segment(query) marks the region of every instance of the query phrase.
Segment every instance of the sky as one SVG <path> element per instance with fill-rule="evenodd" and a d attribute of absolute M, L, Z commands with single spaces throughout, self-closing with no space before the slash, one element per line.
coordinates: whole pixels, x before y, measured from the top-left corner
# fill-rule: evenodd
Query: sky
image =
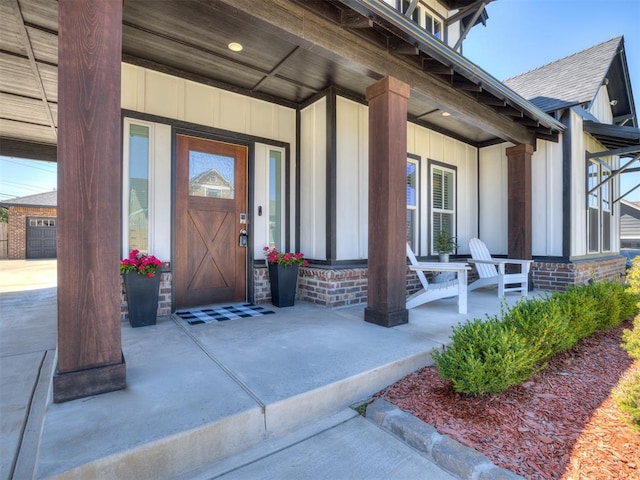
<path fill-rule="evenodd" d="M 497 0 L 487 6 L 488 19 L 486 27 L 479 25 L 472 29 L 463 43 L 463 55 L 497 79 L 502 81 L 619 36 L 624 36 L 624 43 L 636 113 L 640 115 L 640 0 Z M 640 172 L 621 175 L 621 193 L 625 193 L 640 182 Z M 624 199 L 631 201 L 640 201 L 640 187 Z M 640 168 L 640 160 L 633 165 Z"/>
<path fill-rule="evenodd" d="M 640 113 L 640 0 L 497 0 L 486 6 L 489 17 L 486 28 L 480 25 L 472 29 L 463 45 L 463 54 L 500 81 L 585 49 L 620 35 L 624 36 L 627 61 L 637 113 Z M 57 187 L 56 164 L 41 162 L 28 162 L 0 157 L 0 200 L 50 191 Z M 630 186 L 640 182 L 640 173 L 622 175 L 622 192 L 629 190 Z M 640 202 L 640 187 L 625 199 Z M 640 168 L 640 162 L 635 163 Z"/>
<path fill-rule="evenodd" d="M 20 197 L 40 193 L 44 193 L 56 189 L 57 185 L 57 164 L 53 162 L 36 161 L 4 157 L 0 157 L 0 201 L 16 197 Z"/>

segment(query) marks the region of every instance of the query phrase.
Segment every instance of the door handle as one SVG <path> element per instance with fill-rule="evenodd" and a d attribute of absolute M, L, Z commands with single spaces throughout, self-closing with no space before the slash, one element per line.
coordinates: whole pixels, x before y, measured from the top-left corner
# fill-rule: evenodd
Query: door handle
<path fill-rule="evenodd" d="M 239 236 L 239 246 L 242 247 L 246 248 L 247 247 L 248 239 L 248 235 L 246 230 L 241 228 Z"/>

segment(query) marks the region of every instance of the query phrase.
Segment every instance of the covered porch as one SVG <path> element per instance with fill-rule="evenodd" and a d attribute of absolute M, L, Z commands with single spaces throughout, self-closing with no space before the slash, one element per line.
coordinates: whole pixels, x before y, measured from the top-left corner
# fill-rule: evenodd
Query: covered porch
<path fill-rule="evenodd" d="M 515 146 L 507 150 L 509 198 L 508 255 L 531 259 L 531 158 L 538 138 L 555 141 L 564 126 L 518 96 L 438 40 L 417 29 L 409 18 L 380 1 L 300 2 L 286 0 L 194 2 L 159 2 L 150 9 L 144 1 L 115 2 L 20 0 L 10 6 L 17 23 L 10 47 L 17 50 L 2 57 L 19 79 L 31 71 L 36 88 L 28 93 L 13 85 L 12 127 L 22 138 L 1 142 L 4 154 L 28 153 L 31 158 L 50 158 L 57 142 L 59 165 L 59 216 L 58 355 L 54 379 L 54 399 L 63 401 L 126 387 L 128 358 L 120 330 L 120 285 L 116 260 L 122 257 L 122 104 L 136 105 L 126 113 L 164 124 L 172 136 L 177 129 L 255 144 L 265 138 L 254 133 L 252 120 L 264 127 L 252 113 L 230 128 L 225 111 L 212 109 L 205 118 L 190 114 L 189 108 L 202 97 L 188 97 L 193 90 L 216 89 L 287 109 L 296 122 L 286 133 L 291 160 L 287 174 L 285 249 L 306 250 L 319 270 L 366 263 L 369 289 L 368 319 L 387 326 L 407 321 L 404 248 L 405 214 L 406 122 L 474 147 L 507 141 Z M 369 177 L 365 192 L 371 200 L 362 230 L 369 230 L 368 254 L 343 257 L 339 250 L 347 235 L 341 229 L 340 191 L 344 191 L 343 159 L 338 155 L 337 112 L 340 96 L 361 106 L 368 103 Z M 301 117 L 320 100 L 327 113 L 311 119 L 313 155 L 302 146 Z M 43 109 L 37 123 L 19 116 L 26 103 L 35 112 Z M 154 97 L 148 83 L 163 77 L 169 86 Z M 231 41 L 244 45 L 242 57 L 228 49 Z M 247 282 L 251 285 L 254 256 L 249 252 Z M 167 242 L 174 263 L 181 248 Z M 261 213 L 249 204 L 249 220 Z M 80 43 L 77 38 L 92 38 L 95 42 Z M 173 144 L 162 152 L 170 158 Z M 473 235 L 475 222 L 469 222 L 469 235 Z M 165 238 L 176 232 L 173 224 Z M 257 243 L 249 232 L 249 245 Z M 316 219 L 307 212 L 321 212 Z M 164 178 L 165 186 L 176 178 Z M 393 182 L 384 183 L 392 172 Z M 137 72 L 133 78 L 122 72 Z M 308 163 L 315 154 L 318 163 Z M 359 239 L 366 245 L 366 233 Z"/>
<path fill-rule="evenodd" d="M 12 473 L 14 478 L 197 478 L 193 471 L 221 474 L 253 460 L 234 456 L 260 443 L 285 452 L 295 442 L 305 442 L 318 431 L 307 428 L 330 429 L 356 415 L 347 408 L 421 367 L 431 364 L 431 352 L 447 344 L 452 326 L 467 319 L 498 313 L 500 306 L 495 289 L 477 290 L 469 294 L 469 315 L 458 315 L 455 298 L 435 301 L 409 311 L 409 323 L 388 330 L 362 321 L 363 306 L 331 309 L 298 301 L 295 307 L 280 309 L 268 305 L 276 314 L 209 324 L 190 325 L 176 316 L 159 317 L 158 325 L 133 329 L 126 323 L 119 324 L 128 373 L 127 389 L 58 404 L 50 402 L 51 375 L 55 367 L 56 317 L 51 314 L 56 302 L 55 277 L 39 274 L 38 278 L 52 278 L 38 289 L 17 291 L 15 286 L 2 285 L 0 308 L 6 313 L 0 322 L 3 403 L 3 415 L 14 428 L 3 432 L 7 455 L 3 455 L 2 473 Z M 376 444 L 374 437 L 357 443 L 364 449 Z M 518 300 L 520 295 L 507 295 L 509 305 Z"/>

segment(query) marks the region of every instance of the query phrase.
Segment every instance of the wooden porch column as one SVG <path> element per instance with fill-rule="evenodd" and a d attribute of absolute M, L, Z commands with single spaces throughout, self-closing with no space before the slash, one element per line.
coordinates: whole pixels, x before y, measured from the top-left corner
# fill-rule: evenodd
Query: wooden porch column
<path fill-rule="evenodd" d="M 532 168 L 531 160 L 534 148 L 526 143 L 505 149 L 508 160 L 508 258 L 532 259 Z"/>
<path fill-rule="evenodd" d="M 392 77 L 386 77 L 367 88 L 366 94 L 369 106 L 369 166 L 368 301 L 364 317 L 365 321 L 388 327 L 408 323 L 408 311 L 406 307 L 406 216 L 407 102 L 410 92 L 410 86 Z"/>
<path fill-rule="evenodd" d="M 126 388 L 126 371 L 121 346 L 119 261 L 120 257 L 121 167 L 121 84 L 122 2 L 98 0 L 59 0 L 58 133 L 58 357 L 53 383 L 54 403 Z"/>

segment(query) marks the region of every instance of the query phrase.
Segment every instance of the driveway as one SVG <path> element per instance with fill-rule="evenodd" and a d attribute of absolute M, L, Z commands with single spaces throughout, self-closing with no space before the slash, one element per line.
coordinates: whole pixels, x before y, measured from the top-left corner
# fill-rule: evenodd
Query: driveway
<path fill-rule="evenodd" d="M 0 478 L 31 478 L 49 383 L 57 339 L 57 275 L 56 260 L 0 260 Z"/>
<path fill-rule="evenodd" d="M 57 285 L 57 262 L 54 258 L 44 260 L 0 260 L 0 293 L 25 291 L 28 290 L 36 290 L 54 287 Z"/>

